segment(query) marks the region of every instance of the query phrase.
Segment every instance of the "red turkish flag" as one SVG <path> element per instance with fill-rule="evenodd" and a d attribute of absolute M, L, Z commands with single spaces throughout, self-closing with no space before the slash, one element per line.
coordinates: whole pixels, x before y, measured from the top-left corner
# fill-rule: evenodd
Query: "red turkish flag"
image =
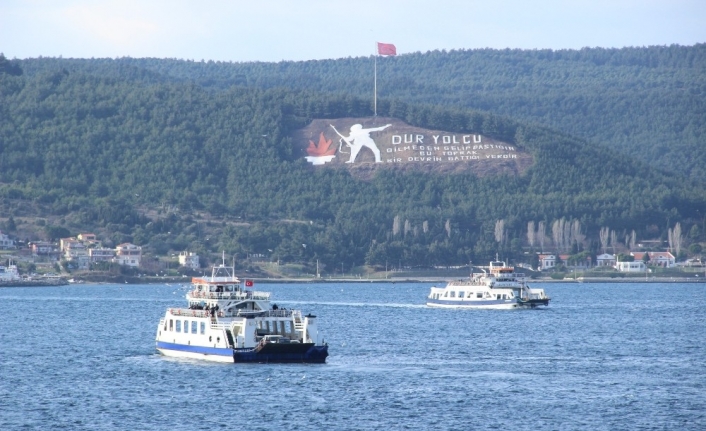
<path fill-rule="evenodd" d="M 245 287 L 253 287 L 254 285 L 254 281 L 252 280 L 247 279 L 246 281 L 245 279 Z"/>
<path fill-rule="evenodd" d="M 377 43 L 378 50 L 378 54 L 381 55 L 388 55 L 395 56 L 396 54 L 396 48 L 394 44 L 382 43 Z"/>

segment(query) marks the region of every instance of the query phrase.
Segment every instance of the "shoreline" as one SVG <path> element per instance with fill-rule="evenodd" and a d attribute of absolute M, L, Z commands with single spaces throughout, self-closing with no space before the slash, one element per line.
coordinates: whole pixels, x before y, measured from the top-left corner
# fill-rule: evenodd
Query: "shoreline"
<path fill-rule="evenodd" d="M 40 287 L 61 286 L 70 284 L 68 281 L 62 279 L 60 280 L 16 280 L 4 282 L 0 282 L 0 288 L 5 287 Z"/>
<path fill-rule="evenodd" d="M 70 282 L 64 279 L 58 280 L 34 280 L 0 283 L 0 288 L 7 287 L 44 287 L 74 285 L 93 285 L 116 284 L 140 285 L 177 284 L 187 285 L 191 283 L 191 278 L 175 277 L 145 278 L 141 277 L 120 277 L 115 279 L 91 280 L 85 280 L 78 277 L 76 282 Z M 389 284 L 402 283 L 426 283 L 443 285 L 451 281 L 464 279 L 456 277 L 419 277 L 371 278 L 265 278 L 249 277 L 256 284 L 279 284 L 336 283 L 341 284 L 364 283 L 385 283 Z M 598 277 L 584 278 L 580 277 L 576 279 L 559 279 L 545 278 L 529 279 L 528 284 L 545 283 L 605 284 L 605 283 L 694 283 L 706 283 L 706 277 L 652 277 L 647 279 L 634 277 Z"/>

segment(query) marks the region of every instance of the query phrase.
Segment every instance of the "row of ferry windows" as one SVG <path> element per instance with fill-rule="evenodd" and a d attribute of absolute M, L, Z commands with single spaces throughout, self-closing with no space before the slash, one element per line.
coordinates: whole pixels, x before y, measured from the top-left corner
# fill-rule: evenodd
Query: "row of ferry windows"
<path fill-rule="evenodd" d="M 206 327 L 204 322 L 191 321 L 191 330 L 189 330 L 189 320 L 184 320 L 182 325 L 182 320 L 177 320 L 169 319 L 169 331 L 174 331 L 178 333 L 182 332 L 195 334 L 199 333 L 203 335 Z M 165 324 L 164 330 L 167 331 L 167 325 Z"/>
<path fill-rule="evenodd" d="M 510 299 L 510 296 L 507 294 L 495 294 L 490 297 L 496 299 Z M 455 298 L 457 293 L 456 291 L 447 291 L 442 297 L 448 297 Z M 463 299 L 466 293 L 465 291 L 458 291 L 458 298 Z M 483 298 L 483 292 L 476 292 L 476 298 Z M 474 292 L 468 292 L 468 298 L 472 298 Z"/>

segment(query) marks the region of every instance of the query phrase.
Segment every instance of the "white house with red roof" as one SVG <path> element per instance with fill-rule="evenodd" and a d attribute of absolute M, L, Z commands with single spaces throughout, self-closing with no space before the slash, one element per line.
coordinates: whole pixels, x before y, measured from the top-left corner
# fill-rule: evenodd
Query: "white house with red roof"
<path fill-rule="evenodd" d="M 648 254 L 650 259 L 649 260 L 648 265 L 654 266 L 658 266 L 666 268 L 671 268 L 676 266 L 676 260 L 674 256 L 669 252 L 631 252 L 631 255 L 634 256 L 635 260 L 644 261 L 644 255 Z"/>

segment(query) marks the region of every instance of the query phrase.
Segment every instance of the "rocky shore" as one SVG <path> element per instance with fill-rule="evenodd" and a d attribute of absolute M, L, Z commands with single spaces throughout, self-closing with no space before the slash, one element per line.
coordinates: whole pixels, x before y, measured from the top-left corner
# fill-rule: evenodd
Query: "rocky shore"
<path fill-rule="evenodd" d="M 24 279 L 16 280 L 0 281 L 0 288 L 5 287 L 34 287 L 55 286 L 59 286 L 69 284 L 67 280 L 62 278 L 53 278 L 49 279 Z"/>

